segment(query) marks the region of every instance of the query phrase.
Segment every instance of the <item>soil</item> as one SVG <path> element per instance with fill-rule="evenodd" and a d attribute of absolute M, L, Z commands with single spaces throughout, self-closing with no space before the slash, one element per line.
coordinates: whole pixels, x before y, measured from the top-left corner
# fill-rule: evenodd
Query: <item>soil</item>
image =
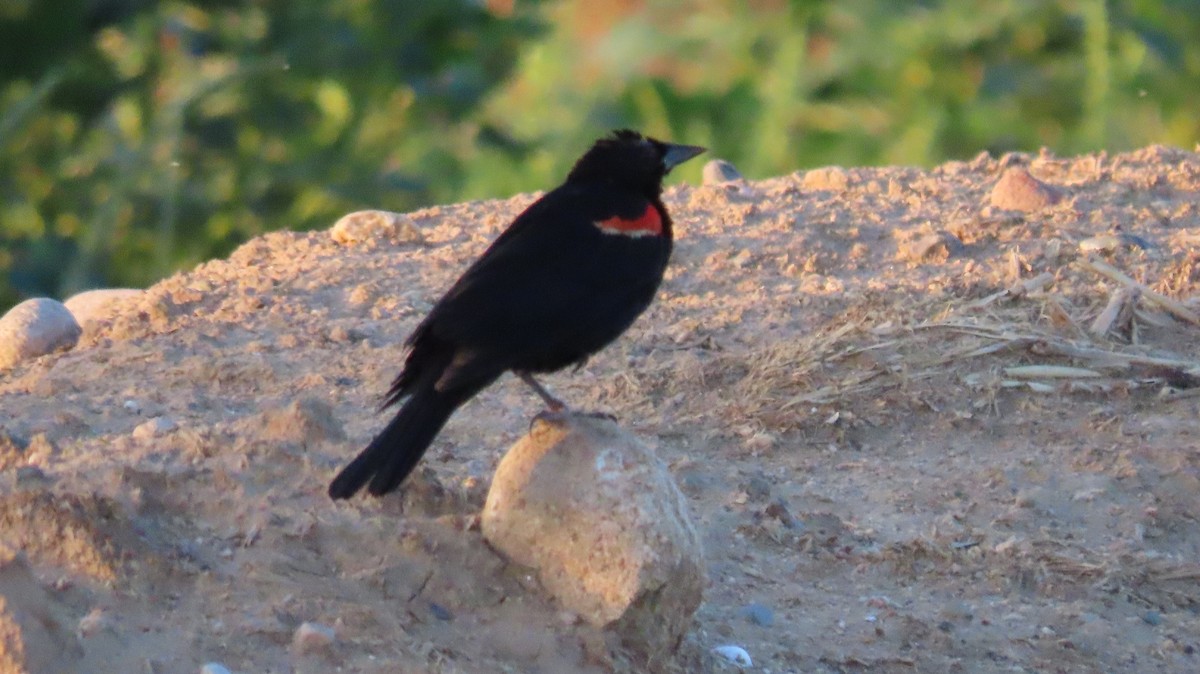
<path fill-rule="evenodd" d="M 549 386 L 577 407 L 610 412 L 668 461 L 704 537 L 710 586 L 675 666 L 678 671 L 735 671 L 710 650 L 734 644 L 749 652 L 756 672 L 1188 672 L 1200 670 L 1200 377 L 1200 154 L 1153 146 L 1122 156 L 987 155 L 934 168 L 828 168 L 756 182 L 671 187 L 665 199 L 676 223 L 677 248 L 659 299 L 627 334 L 581 369 L 547 377 Z M 458 412 L 402 494 L 333 504 L 324 493 L 331 476 L 385 423 L 376 406 L 403 361 L 403 341 L 437 297 L 534 194 L 510 199 L 436 207 L 408 214 L 420 235 L 336 243 L 329 232 L 272 233 L 117 304 L 111 320 L 90 325 L 77 348 L 24 363 L 0 376 L 0 530 L 8 547 L 21 550 L 53 606 L 43 628 L 78 635 L 78 651 L 43 635 L 24 643 L 60 672 L 194 672 L 210 661 L 236 672 L 634 672 L 639 664 L 609 657 L 601 641 L 544 597 L 528 571 L 507 564 L 482 542 L 476 522 L 494 466 L 541 407 L 519 382 L 508 376 Z M 993 207 L 991 190 L 1005 169 L 1024 167 L 1052 197 L 1018 211 Z M 333 628 L 333 640 L 292 641 L 305 621 Z"/>

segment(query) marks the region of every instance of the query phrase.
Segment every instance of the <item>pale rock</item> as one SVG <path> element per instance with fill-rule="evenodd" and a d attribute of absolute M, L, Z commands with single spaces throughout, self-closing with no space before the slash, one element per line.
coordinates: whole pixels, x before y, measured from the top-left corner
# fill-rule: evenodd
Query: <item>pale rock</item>
<path fill-rule="evenodd" d="M 1040 210 L 1059 202 L 1063 197 L 1059 189 L 1045 183 L 1032 176 L 1024 167 L 1014 166 L 1006 170 L 993 187 L 989 197 L 991 205 L 1000 209 L 1028 212 Z"/>
<path fill-rule="evenodd" d="M 935 233 L 927 235 L 909 243 L 898 251 L 899 257 L 915 262 L 931 259 L 943 261 L 961 254 L 965 249 L 963 242 L 951 233 L 944 231 L 940 231 Z"/>
<path fill-rule="evenodd" d="M 315 622 L 304 622 L 294 632 L 292 643 L 293 651 L 298 655 L 306 655 L 328 651 L 334 642 L 336 635 L 333 628 Z"/>
<path fill-rule="evenodd" d="M 727 161 L 719 159 L 715 159 L 706 163 L 703 168 L 702 175 L 703 185 L 718 185 L 736 181 L 744 180 L 742 174 L 738 171 L 734 165 Z"/>
<path fill-rule="evenodd" d="M 148 440 L 169 433 L 177 428 L 177 424 L 171 419 L 164 417 L 156 417 L 136 426 L 132 433 L 133 438 L 137 440 Z"/>
<path fill-rule="evenodd" d="M 712 649 L 713 653 L 719 656 L 725 661 L 734 665 L 739 669 L 745 669 L 753 666 L 752 660 L 748 652 L 743 648 L 739 646 L 730 644 L 716 647 Z"/>
<path fill-rule="evenodd" d="M 87 614 L 80 619 L 77 626 L 76 633 L 77 637 L 81 639 L 85 639 L 106 630 L 112 630 L 112 622 L 106 611 L 99 607 L 95 607 Z"/>
<path fill-rule="evenodd" d="M 542 584 L 561 605 L 594 626 L 614 632 L 625 647 L 654 662 L 674 652 L 691 624 L 706 583 L 701 542 L 688 513 L 686 501 L 665 465 L 643 443 L 612 421 L 584 415 L 546 414 L 536 419 L 529 433 L 517 442 L 499 463 L 482 515 L 482 531 L 489 542 L 513 561 L 535 569 Z"/>
<path fill-rule="evenodd" d="M 24 360 L 44 355 L 60 349 L 71 349 L 77 342 L 81 334 L 81 329 L 70 311 L 60 302 L 46 298 L 34 298 L 18 304 L 0 318 L 0 370 L 9 368 Z"/>
<path fill-rule="evenodd" d="M 395 243 L 423 242 L 424 238 L 412 219 L 404 214 L 378 210 L 365 210 L 351 213 L 343 216 L 335 223 L 330 232 L 332 239 L 339 244 L 377 243 L 382 239 Z"/>
<path fill-rule="evenodd" d="M 802 184 L 805 189 L 821 191 L 843 191 L 848 188 L 850 180 L 846 170 L 838 166 L 830 166 L 809 170 L 804 173 Z"/>
<path fill-rule="evenodd" d="M 71 313 L 78 324 L 84 332 L 89 332 L 94 329 L 97 324 L 112 318 L 118 305 L 123 301 L 142 296 L 145 291 L 140 289 L 118 288 L 97 289 L 80 292 L 65 300 L 64 305 Z"/>

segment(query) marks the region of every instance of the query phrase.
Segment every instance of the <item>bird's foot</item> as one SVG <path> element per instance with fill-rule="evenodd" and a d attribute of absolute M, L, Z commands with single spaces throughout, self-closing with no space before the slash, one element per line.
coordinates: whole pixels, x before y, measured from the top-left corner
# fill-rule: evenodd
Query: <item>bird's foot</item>
<path fill-rule="evenodd" d="M 575 416 L 600 419 L 613 422 L 617 422 L 616 416 L 606 412 L 580 411 L 573 410 L 562 401 L 553 395 L 544 387 L 528 372 L 518 371 L 514 373 L 539 396 L 546 405 L 546 409 L 536 415 L 531 421 L 530 428 L 538 421 L 554 422 L 568 416 Z"/>
<path fill-rule="evenodd" d="M 567 405 L 562 401 L 553 395 L 535 379 L 529 372 L 519 371 L 514 373 L 539 396 L 544 401 L 548 412 L 555 413 L 564 413 L 569 411 Z"/>
<path fill-rule="evenodd" d="M 529 427 L 529 431 L 533 431 L 534 427 L 540 422 L 551 424 L 556 424 L 562 422 L 565 416 L 561 411 L 554 411 L 546 409 L 539 412 L 530 420 Z"/>
<path fill-rule="evenodd" d="M 531 431 L 537 422 L 558 423 L 569 417 L 577 417 L 597 419 L 618 423 L 618 419 L 615 415 L 605 412 L 594 412 L 577 411 L 564 408 L 560 410 L 544 410 L 536 414 L 530 422 L 530 429 Z"/>

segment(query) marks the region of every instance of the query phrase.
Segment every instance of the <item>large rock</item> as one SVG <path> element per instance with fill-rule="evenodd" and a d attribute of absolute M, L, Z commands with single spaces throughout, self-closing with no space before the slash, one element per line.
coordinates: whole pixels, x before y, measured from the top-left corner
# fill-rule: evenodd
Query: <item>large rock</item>
<path fill-rule="evenodd" d="M 660 662 L 676 650 L 700 603 L 705 580 L 701 543 L 682 496 L 666 467 L 650 449 L 610 420 L 567 414 L 540 416 L 529 432 L 510 449 L 498 467 L 482 516 L 482 531 L 492 545 L 517 563 L 536 569 L 542 584 L 561 604 L 593 625 L 615 632 L 625 648 L 649 662 Z"/>
<path fill-rule="evenodd" d="M 34 298 L 18 304 L 0 318 L 0 370 L 6 369 L 26 359 L 37 357 L 61 349 L 73 348 L 82 333 L 80 327 L 71 313 L 62 303 L 48 298 Z"/>

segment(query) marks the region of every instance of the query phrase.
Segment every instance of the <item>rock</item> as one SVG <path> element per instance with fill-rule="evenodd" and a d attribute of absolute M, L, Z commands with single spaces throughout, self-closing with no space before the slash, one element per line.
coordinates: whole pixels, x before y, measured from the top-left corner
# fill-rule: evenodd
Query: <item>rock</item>
<path fill-rule="evenodd" d="M 529 433 L 510 449 L 499 464 L 482 515 L 482 531 L 489 542 L 515 562 L 535 569 L 543 585 L 562 605 L 591 624 L 614 632 L 625 646 L 651 662 L 675 651 L 691 623 L 706 581 L 700 539 L 688 513 L 686 501 L 666 467 L 651 450 L 612 421 L 583 415 L 547 414 L 536 419 Z"/>
<path fill-rule="evenodd" d="M 759 626 L 770 627 L 774 624 L 774 615 L 772 609 L 764 604 L 756 602 L 750 604 L 743 608 L 742 615 L 751 623 Z"/>
<path fill-rule="evenodd" d="M 52 458 L 58 454 L 58 448 L 54 442 L 44 433 L 39 433 L 30 438 L 25 446 L 23 456 L 25 463 L 32 465 L 43 466 L 48 465 Z"/>
<path fill-rule="evenodd" d="M 394 243 L 424 242 L 424 238 L 410 217 L 402 214 L 379 210 L 364 210 L 345 215 L 336 222 L 330 231 L 330 235 L 335 242 L 345 245 L 363 243 L 378 243 L 382 238 Z"/>
<path fill-rule="evenodd" d="M 76 633 L 77 637 L 82 640 L 86 639 L 103 631 L 112 629 L 112 622 L 106 611 L 99 607 L 94 607 L 91 611 L 80 619 L 77 626 Z"/>
<path fill-rule="evenodd" d="M 1137 235 L 1121 232 L 1113 234 L 1103 234 L 1090 237 L 1079 242 L 1079 249 L 1083 254 L 1096 252 L 1107 253 L 1113 252 L 1121 248 L 1138 249 L 1152 253 L 1158 246 L 1145 238 Z"/>
<path fill-rule="evenodd" d="M 6 369 L 24 360 L 44 355 L 60 349 L 69 349 L 75 345 L 81 334 L 81 328 L 71 313 L 62 303 L 46 298 L 34 298 L 18 304 L 0 318 L 0 369 Z"/>
<path fill-rule="evenodd" d="M 430 602 L 429 606 L 430 612 L 433 616 L 439 620 L 446 621 L 450 621 L 454 618 L 453 613 L 446 608 L 435 602 Z"/>
<path fill-rule="evenodd" d="M 811 190 L 843 191 L 849 187 L 849 175 L 843 167 L 831 166 L 809 170 L 804 173 L 802 184 L 804 188 Z"/>
<path fill-rule="evenodd" d="M 706 163 L 702 172 L 703 185 L 718 185 L 730 182 L 744 180 L 744 178 L 740 173 L 730 162 L 719 159 L 715 159 Z"/>
<path fill-rule="evenodd" d="M 64 305 L 71 313 L 83 331 L 88 332 L 94 329 L 97 324 L 109 319 L 113 316 L 117 303 L 132 298 L 140 297 L 145 291 L 139 289 L 117 288 L 110 289 L 98 289 L 80 292 L 65 300 Z"/>
<path fill-rule="evenodd" d="M 960 239 L 947 231 L 939 231 L 911 242 L 900 251 L 900 256 L 904 259 L 914 262 L 918 262 L 926 260 L 938 260 L 943 261 L 960 254 L 965 250 L 965 246 Z"/>
<path fill-rule="evenodd" d="M 294 632 L 292 643 L 293 651 L 298 655 L 306 655 L 329 651 L 336 637 L 334 629 L 322 624 L 310 622 L 304 622 Z"/>
<path fill-rule="evenodd" d="M 1014 166 L 1007 169 L 994 186 L 990 194 L 990 204 L 997 208 L 1026 212 L 1037 211 L 1059 202 L 1063 196 L 1059 189 L 1036 179 L 1024 167 Z"/>
<path fill-rule="evenodd" d="M 733 644 L 714 647 L 711 651 L 726 662 L 734 665 L 739 669 L 749 668 L 753 666 L 752 660 L 748 652 L 743 648 Z"/>
<path fill-rule="evenodd" d="M 17 467 L 15 473 L 17 487 L 46 487 L 54 481 L 39 467 L 26 465 Z"/>
<path fill-rule="evenodd" d="M 66 626 L 67 611 L 45 591 L 33 575 L 23 554 L 0 548 L 0 672 L 73 672 L 84 654 L 76 638 Z"/>
<path fill-rule="evenodd" d="M 137 440 L 147 440 L 171 432 L 177 428 L 177 424 L 171 419 L 164 417 L 155 417 L 135 427 L 132 433 L 133 438 Z"/>

